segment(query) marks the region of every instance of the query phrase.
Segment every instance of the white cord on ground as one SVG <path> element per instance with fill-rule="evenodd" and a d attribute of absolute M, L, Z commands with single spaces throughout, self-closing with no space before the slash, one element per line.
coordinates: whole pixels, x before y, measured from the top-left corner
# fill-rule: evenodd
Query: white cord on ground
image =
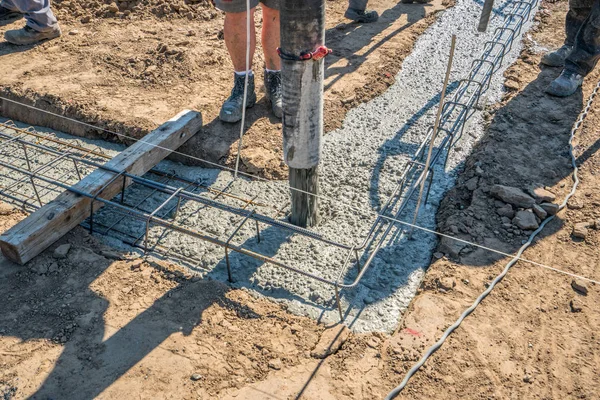
<path fill-rule="evenodd" d="M 246 71 L 244 83 L 244 88 L 242 110 L 242 117 L 241 121 L 237 155 L 236 160 L 234 176 L 234 179 L 237 179 L 239 168 L 239 164 L 241 155 L 242 141 L 244 133 L 245 125 L 246 113 L 247 99 L 248 83 L 250 71 L 250 58 L 251 36 L 251 19 L 250 0 L 246 0 L 246 44 L 245 67 Z"/>
<path fill-rule="evenodd" d="M 466 317 L 472 313 L 481 302 L 505 276 L 512 267 L 519 261 L 522 254 L 531 244 L 539 232 L 541 232 L 546 225 L 556 217 L 552 216 L 543 221 L 539 228 L 532 233 L 527 241 L 519 250 L 512 260 L 507 264 L 502 272 L 492 281 L 490 285 L 475 301 L 468 309 L 466 309 L 456 322 L 447 329 L 442 336 L 434 345 L 430 347 L 420 360 L 407 372 L 402 382 L 387 395 L 385 400 L 390 400 L 395 398 L 404 389 L 411 378 L 424 364 L 432 354 L 440 348 L 452 332 L 457 329 Z M 595 97 L 600 90 L 600 80 L 588 99 L 586 106 L 579 116 L 571 131 L 569 141 L 569 148 L 573 169 L 573 188 L 560 206 L 562 210 L 567 204 L 569 200 L 575 193 L 579 184 L 578 169 L 574 153 L 573 140 L 575 135 L 588 113 Z"/>

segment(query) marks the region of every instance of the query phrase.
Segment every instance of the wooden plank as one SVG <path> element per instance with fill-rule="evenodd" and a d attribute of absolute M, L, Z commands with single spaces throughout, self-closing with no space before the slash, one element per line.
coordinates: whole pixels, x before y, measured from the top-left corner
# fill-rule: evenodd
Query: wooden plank
<path fill-rule="evenodd" d="M 87 218 L 90 212 L 91 199 L 66 190 L 54 200 L 41 208 L 0 236 L 0 248 L 5 257 L 16 263 L 24 264 L 39 254 Z M 107 163 L 105 167 L 115 170 L 127 172 L 136 175 L 143 175 L 200 130 L 202 125 L 201 113 L 185 110 L 126 149 Z M 112 181 L 116 174 L 98 169 L 73 186 L 78 190 L 95 195 L 100 193 L 99 198 L 111 199 L 120 192 L 123 182 L 122 177 Z M 95 209 L 103 206 L 98 202 L 94 202 Z"/>

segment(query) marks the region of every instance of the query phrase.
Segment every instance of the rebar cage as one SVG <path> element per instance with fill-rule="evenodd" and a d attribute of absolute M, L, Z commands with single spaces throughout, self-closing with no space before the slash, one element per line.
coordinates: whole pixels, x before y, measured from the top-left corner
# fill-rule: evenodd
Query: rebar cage
<path fill-rule="evenodd" d="M 470 72 L 459 84 L 451 99 L 442 105 L 442 115 L 437 137 L 429 169 L 425 171 L 425 156 L 433 135 L 433 128 L 429 129 L 416 152 L 403 168 L 395 188 L 379 212 L 365 209 L 359 217 L 373 219 L 369 229 L 346 241 L 328 237 L 314 230 L 300 228 L 287 222 L 288 205 L 283 202 L 275 206 L 261 202 L 261 192 L 238 194 L 233 173 L 227 181 L 211 184 L 198 180 L 191 180 L 156 167 L 143 177 L 109 169 L 104 165 L 111 157 L 106 150 L 79 140 L 64 138 L 30 128 L 24 129 L 11 122 L 0 123 L 0 172 L 8 183 L 0 187 L 0 197 L 33 212 L 65 190 L 93 199 L 89 217 L 82 225 L 93 233 L 116 236 L 126 244 L 143 249 L 146 254 L 152 253 L 185 261 L 189 264 L 202 267 L 203 258 L 185 251 L 178 251 L 162 244 L 171 232 L 182 234 L 190 240 L 207 242 L 223 250 L 228 280 L 233 281 L 235 276 L 230 260 L 230 253 L 235 252 L 279 268 L 283 268 L 331 287 L 333 293 L 331 306 L 337 308 L 341 320 L 345 318 L 339 293 L 357 286 L 369 269 L 378 253 L 399 221 L 422 181 L 428 180 L 426 203 L 433 180 L 434 168 L 450 151 L 463 134 L 465 126 L 490 85 L 492 77 L 499 68 L 537 5 L 537 0 L 511 2 L 504 16 L 503 26 L 496 29 L 492 40 L 486 42 L 481 56 L 473 61 Z M 313 242 L 328 248 L 328 261 L 337 265 L 328 276 L 320 270 L 300 268 L 289 260 L 256 250 L 251 243 L 260 243 L 265 234 L 273 235 L 273 229 L 281 233 L 285 239 L 310 248 Z M 122 182 L 122 192 L 114 199 L 103 199 L 101 191 L 94 195 L 77 189 L 74 185 L 97 168 L 112 174 L 111 184 L 117 181 Z M 196 222 L 200 219 L 223 218 L 228 220 L 225 230 L 198 229 Z M 279 185 L 283 198 L 287 198 L 288 186 Z M 95 214 L 92 209 L 99 204 L 105 206 Z"/>

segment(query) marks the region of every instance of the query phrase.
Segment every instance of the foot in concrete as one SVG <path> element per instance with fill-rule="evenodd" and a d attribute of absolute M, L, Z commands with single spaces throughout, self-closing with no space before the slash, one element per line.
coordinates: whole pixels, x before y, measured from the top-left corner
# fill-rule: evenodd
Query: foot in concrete
<path fill-rule="evenodd" d="M 566 58 L 568 57 L 571 52 L 573 48 L 572 46 L 564 45 L 563 46 L 554 51 L 548 53 L 544 55 L 541 59 L 541 63 L 548 66 L 553 67 L 560 67 L 564 66 Z"/>
<path fill-rule="evenodd" d="M 277 118 L 282 119 L 282 90 L 281 71 L 265 71 L 264 78 L 264 82 L 266 93 L 267 98 L 271 103 L 271 107 L 274 114 Z"/>
<path fill-rule="evenodd" d="M 22 14 L 17 11 L 14 11 L 9 9 L 5 7 L 0 6 L 0 21 L 8 20 L 13 18 L 22 17 Z"/>
<path fill-rule="evenodd" d="M 574 94 L 577 90 L 583 83 L 583 76 L 575 72 L 564 69 L 561 74 L 561 75 L 550 84 L 546 90 L 548 94 L 559 97 L 566 97 Z"/>
<path fill-rule="evenodd" d="M 219 115 L 219 119 L 224 122 L 233 123 L 240 121 L 242 117 L 245 79 L 245 76 L 234 74 L 234 85 L 230 97 L 224 102 Z M 248 81 L 246 101 L 246 108 L 250 108 L 254 106 L 256 101 L 256 97 L 254 79 L 254 74 L 248 74 Z"/>
<path fill-rule="evenodd" d="M 373 10 L 359 10 L 351 8 L 348 8 L 344 16 L 346 18 L 358 23 L 370 23 L 378 21 L 379 16 L 377 12 Z"/>
<path fill-rule="evenodd" d="M 61 36 L 61 31 L 60 27 L 56 24 L 51 30 L 43 32 L 39 32 L 28 26 L 26 26 L 22 29 L 6 31 L 4 36 L 6 41 L 12 44 L 19 45 L 29 45 L 37 43 L 45 40 L 49 40 L 57 38 Z"/>

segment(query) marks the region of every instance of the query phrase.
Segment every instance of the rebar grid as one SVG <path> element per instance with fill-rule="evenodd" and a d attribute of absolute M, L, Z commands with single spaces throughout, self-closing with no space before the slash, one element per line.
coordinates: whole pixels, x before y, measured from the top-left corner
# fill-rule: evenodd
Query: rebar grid
<path fill-rule="evenodd" d="M 292 225 L 279 218 L 285 210 L 256 202 L 257 196 L 250 199 L 227 192 L 227 187 L 223 190 L 204 187 L 200 184 L 154 169 L 148 174 L 158 176 L 158 181 L 108 169 L 101 164 L 109 158 L 98 148 L 89 150 L 78 141 L 74 144 L 31 129 L 23 130 L 10 123 L 0 124 L 0 150 L 15 146 L 25 150 L 11 152 L 14 163 L 0 161 L 0 165 L 22 176 L 20 180 L 0 190 L 0 195 L 34 209 L 43 205 L 38 189 L 41 184 L 46 191 L 43 195 L 66 190 L 91 199 L 90 218 L 85 224 L 92 232 L 100 226 L 105 234 L 112 232 L 129 237 L 128 244 L 142 248 L 147 253 L 153 251 L 168 255 L 173 249 L 160 246 L 160 236 L 152 246 L 149 242 L 150 226 L 158 226 L 167 231 L 179 232 L 224 248 L 229 280 L 233 280 L 229 256 L 231 250 L 332 286 L 334 290 L 337 309 L 343 320 L 340 294 L 341 290 L 355 288 L 364 276 L 396 224 L 392 219 L 399 220 L 422 181 L 429 179 L 425 205 L 433 182 L 434 167 L 446 151 L 446 164 L 451 147 L 461 138 L 467 122 L 490 85 L 492 76 L 500 67 L 505 57 L 537 4 L 537 0 L 512 2 L 512 9 L 505 14 L 504 26 L 496 29 L 493 39 L 485 44 L 482 57 L 474 60 L 468 78 L 461 80 L 452 100 L 441 104 L 442 116 L 438 131 L 444 132 L 431 159 L 431 167 L 426 170 L 423 159 L 432 138 L 433 128 L 429 129 L 417 152 L 404 167 L 397 185 L 385 202 L 362 242 L 355 244 L 346 244 L 325 238 L 318 233 Z M 234 238 L 250 220 L 254 220 L 258 242 L 262 224 L 300 235 L 346 252 L 336 279 L 327 279 L 233 243 Z M 114 175 L 111 182 L 122 180 L 124 184 L 119 200 L 103 199 L 100 191 L 96 196 L 73 188 L 70 180 L 57 179 L 46 172 L 54 166 L 67 160 L 71 162 L 78 178 L 82 178 L 81 169 L 101 169 Z M 196 202 L 201 209 L 212 208 L 239 217 L 235 227 L 225 240 L 181 225 L 176 222 L 182 202 Z M 108 206 L 119 214 L 119 218 L 108 225 L 102 225 L 95 221 L 93 211 L 95 202 Z M 125 185 L 127 181 L 149 190 L 149 194 L 135 204 L 125 203 Z M 144 234 L 135 236 L 116 227 L 128 216 L 145 224 Z M 32 168 L 27 150 L 30 148 L 52 154 L 52 160 L 36 168 Z M 145 208 L 144 202 L 157 196 L 167 197 L 156 208 Z M 358 273 L 351 283 L 345 283 L 345 277 L 351 266 L 356 266 Z M 28 194 L 18 190 L 22 187 L 27 181 L 35 194 Z M 235 205 L 224 204 L 220 197 L 239 203 Z M 271 217 L 263 211 L 266 207 L 275 213 Z M 55 186 L 54 191 L 49 191 L 48 186 Z M 33 143 L 28 137 L 37 138 Z"/>

